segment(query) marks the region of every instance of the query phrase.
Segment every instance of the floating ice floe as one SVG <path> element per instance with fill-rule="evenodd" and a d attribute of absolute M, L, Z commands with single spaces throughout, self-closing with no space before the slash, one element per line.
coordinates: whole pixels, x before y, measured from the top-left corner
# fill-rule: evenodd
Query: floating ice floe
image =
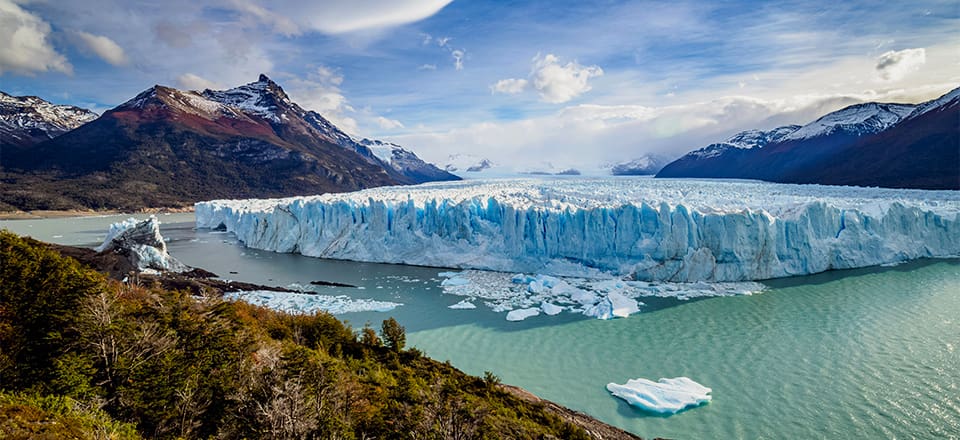
<path fill-rule="evenodd" d="M 742 181 L 595 178 L 591 179 L 529 179 L 450 182 L 368 189 L 356 192 L 267 200 L 219 200 L 195 204 L 198 228 L 226 228 L 248 247 L 317 257 L 363 261 L 585 277 L 610 276 L 634 280 L 681 282 L 722 282 L 758 280 L 898 262 L 927 257 L 960 256 L 960 192 L 778 184 Z"/>
<path fill-rule="evenodd" d="M 631 405 L 647 411 L 663 414 L 673 414 L 688 408 L 698 406 L 710 401 L 712 390 L 686 377 L 678 377 L 676 378 L 662 378 L 655 382 L 641 378 L 630 380 L 625 384 L 608 383 L 606 387 L 613 395 L 622 399 Z"/>
<path fill-rule="evenodd" d="M 344 295 L 335 296 L 305 293 L 266 291 L 258 290 L 256 291 L 246 291 L 228 292 L 224 294 L 224 298 L 230 300 L 240 300 L 272 309 L 298 314 L 310 314 L 320 310 L 333 314 L 341 314 L 355 312 L 366 312 L 370 311 L 383 312 L 390 311 L 403 304 L 369 299 L 354 299 Z"/>
<path fill-rule="evenodd" d="M 448 306 L 448 308 L 453 309 L 475 309 L 476 305 L 471 302 L 467 299 L 465 299 L 455 304 Z"/>
<path fill-rule="evenodd" d="M 601 319 L 624 318 L 639 312 L 644 303 L 637 299 L 644 297 L 660 297 L 684 300 L 702 297 L 747 295 L 762 291 L 765 286 L 754 282 L 722 283 L 673 283 L 628 281 L 617 279 L 592 279 L 568 277 L 555 277 L 546 275 L 510 274 L 499 272 L 469 270 L 460 272 L 443 272 L 437 275 L 445 279 L 441 284 L 445 294 L 468 297 L 450 308 L 466 308 L 459 305 L 465 303 L 473 304 L 475 300 L 480 300 L 495 312 L 508 312 L 506 319 L 513 321 L 522 320 L 542 313 L 551 316 L 567 311 Z"/>

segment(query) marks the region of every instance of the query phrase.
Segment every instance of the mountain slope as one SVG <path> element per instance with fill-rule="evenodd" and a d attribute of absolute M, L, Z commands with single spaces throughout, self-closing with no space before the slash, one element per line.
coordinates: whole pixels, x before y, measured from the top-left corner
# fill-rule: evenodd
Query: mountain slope
<path fill-rule="evenodd" d="M 256 82 L 225 91 L 184 91 L 161 86 L 152 87 L 92 122 L 52 140 L 36 145 L 30 151 L 4 155 L 5 182 L 0 200 L 21 209 L 62 209 L 71 207 L 132 209 L 189 205 L 196 201 L 217 198 L 274 197 L 355 190 L 375 186 L 416 183 L 420 181 L 342 145 L 349 137 L 314 112 L 308 112 L 293 103 L 278 85 L 264 75 Z"/>
<path fill-rule="evenodd" d="M 804 169 L 799 169 L 784 178 L 797 183 L 819 183 L 845 185 L 938 189 L 960 189 L 960 94 L 959 88 L 941 98 L 918 108 L 893 128 L 863 138 L 827 160 Z"/>
<path fill-rule="evenodd" d="M 0 148 L 24 148 L 51 139 L 97 118 L 96 114 L 88 110 L 68 105 L 56 105 L 35 96 L 12 96 L 0 91 Z"/>
<path fill-rule="evenodd" d="M 781 126 L 780 135 L 769 138 L 767 143 L 750 149 L 735 148 L 730 142 L 711 145 L 689 153 L 665 167 L 656 177 L 741 178 L 756 179 L 787 183 L 816 183 L 935 189 L 960 187 L 960 162 L 956 159 L 960 145 L 957 140 L 960 129 L 960 119 L 957 115 L 958 88 L 938 99 L 919 105 L 869 103 L 854 105 L 826 115 L 807 125 L 791 130 Z"/>
<path fill-rule="evenodd" d="M 760 149 L 769 144 L 778 142 L 801 127 L 797 125 L 788 125 L 767 131 L 755 130 L 750 130 L 738 133 L 724 142 L 712 144 L 700 149 L 691 152 L 672 162 L 665 165 L 656 173 L 656 177 L 663 177 L 734 178 L 741 177 L 744 172 L 745 162 L 751 157 L 755 149 Z"/>
<path fill-rule="evenodd" d="M 611 174 L 624 176 L 629 175 L 654 175 L 662 169 L 667 164 L 671 162 L 666 156 L 652 154 L 648 154 L 626 162 L 624 162 L 613 165 L 610 169 Z"/>

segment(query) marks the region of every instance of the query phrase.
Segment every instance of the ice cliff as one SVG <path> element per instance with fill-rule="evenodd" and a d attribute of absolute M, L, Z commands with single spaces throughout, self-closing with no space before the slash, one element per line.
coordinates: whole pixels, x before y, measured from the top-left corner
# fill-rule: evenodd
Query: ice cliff
<path fill-rule="evenodd" d="M 103 243 L 95 249 L 98 253 L 112 252 L 125 255 L 138 270 L 142 272 L 157 271 L 184 272 L 191 269 L 167 253 L 166 244 L 159 231 L 159 221 L 154 215 L 140 222 L 132 217 L 124 221 L 112 224 Z"/>
<path fill-rule="evenodd" d="M 777 184 L 743 181 L 710 181 L 597 178 L 593 179 L 531 179 L 476 181 L 372 189 L 350 193 L 268 200 L 218 200 L 195 204 L 198 228 L 227 228 L 249 247 L 280 252 L 295 252 L 314 257 L 571 276 L 612 275 L 647 281 L 695 282 L 756 280 L 899 262 L 924 257 L 960 256 L 960 193 L 953 191 L 929 191 Z"/>

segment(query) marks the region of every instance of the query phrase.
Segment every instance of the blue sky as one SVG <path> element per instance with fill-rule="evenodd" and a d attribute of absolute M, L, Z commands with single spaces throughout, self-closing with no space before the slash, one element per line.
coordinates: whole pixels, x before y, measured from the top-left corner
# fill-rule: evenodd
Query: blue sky
<path fill-rule="evenodd" d="M 871 100 L 916 102 L 935 97 L 960 84 L 960 3 L 954 1 L 883 2 L 619 1 L 581 2 L 551 1 L 345 0 L 341 1 L 171 0 L 165 2 L 0 0 L 0 90 L 105 111 L 156 83 L 183 88 L 227 88 L 256 80 L 258 73 L 267 73 L 304 107 L 317 110 L 353 134 L 397 141 L 435 162 L 443 162 L 449 154 L 467 153 L 530 167 L 589 167 L 653 152 L 676 155 L 747 128 L 767 128 L 786 123 L 804 123 L 847 104 Z"/>

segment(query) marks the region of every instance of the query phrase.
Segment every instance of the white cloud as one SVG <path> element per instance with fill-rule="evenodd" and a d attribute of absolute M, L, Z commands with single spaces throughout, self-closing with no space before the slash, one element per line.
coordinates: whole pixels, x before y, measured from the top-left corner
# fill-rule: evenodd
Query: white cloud
<path fill-rule="evenodd" d="M 594 77 L 602 76 L 604 72 L 599 66 L 583 66 L 574 61 L 561 64 L 559 58 L 552 54 L 545 55 L 537 54 L 532 60 L 532 65 L 529 80 L 512 78 L 504 79 L 498 81 L 490 87 L 493 93 L 514 94 L 520 93 L 531 85 L 533 89 L 537 91 L 542 101 L 555 104 L 567 102 L 591 90 L 588 80 Z"/>
<path fill-rule="evenodd" d="M 463 60 L 466 53 L 462 50 L 459 49 L 451 51 L 451 55 L 454 60 L 454 66 L 457 71 L 461 71 L 463 68 Z"/>
<path fill-rule="evenodd" d="M 529 82 L 525 79 L 519 79 L 512 78 L 508 79 L 504 79 L 497 81 L 494 85 L 490 86 L 492 93 L 513 94 L 517 94 L 523 91 L 527 86 Z"/>
<path fill-rule="evenodd" d="M 104 36 L 96 35 L 81 31 L 76 31 L 72 33 L 77 43 L 83 50 L 91 52 L 111 65 L 118 66 L 127 65 L 128 59 L 123 48 L 109 38 Z"/>
<path fill-rule="evenodd" d="M 558 57 L 552 54 L 542 56 L 538 54 L 533 60 L 533 68 L 531 75 L 533 87 L 538 91 L 542 101 L 550 103 L 561 103 L 569 101 L 592 89 L 587 81 L 592 77 L 603 76 L 603 70 L 598 66 L 582 66 L 575 61 L 571 61 L 564 65 L 560 64 Z"/>
<path fill-rule="evenodd" d="M 28 12 L 9 0 L 0 0 L 0 74 L 8 71 L 21 74 L 32 74 L 36 72 L 59 71 L 68 74 L 72 74 L 72 67 L 65 57 L 54 49 L 48 40 L 51 30 L 50 25 L 38 17 Z"/>
<path fill-rule="evenodd" d="M 760 98 L 734 95 L 676 105 L 647 106 L 641 105 L 608 105 L 586 104 L 568 106 L 546 116 L 512 121 L 486 121 L 460 127 L 386 137 L 393 141 L 409 147 L 426 160 L 437 162 L 446 159 L 450 154 L 483 151 L 486 158 L 521 169 L 540 162 L 547 156 L 558 169 L 573 167 L 585 172 L 598 169 L 601 163 L 633 159 L 649 152 L 677 157 L 690 151 L 724 139 L 739 131 L 756 128 L 767 129 L 789 124 L 806 124 L 827 113 L 849 105 L 867 101 L 904 102 L 904 92 L 927 93 L 926 88 L 911 91 L 895 90 L 881 93 L 871 92 L 859 94 L 800 94 L 785 98 Z"/>
<path fill-rule="evenodd" d="M 350 115 L 355 114 L 356 110 L 351 106 L 339 87 L 343 81 L 343 76 L 327 66 L 320 66 L 305 78 L 295 78 L 285 81 L 283 85 L 293 101 L 298 103 L 302 107 L 308 110 L 316 111 L 342 130 L 351 134 L 358 134 L 358 124 L 356 119 Z"/>
<path fill-rule="evenodd" d="M 230 0 L 234 8 L 287 35 L 300 33 L 305 30 L 312 30 L 330 34 L 340 34 L 364 31 L 372 31 L 415 22 L 432 16 L 453 0 L 335 0 L 308 2 L 297 0 L 274 0 L 269 2 L 253 0 Z"/>
<path fill-rule="evenodd" d="M 249 15 L 281 34 L 289 36 L 300 34 L 301 30 L 297 23 L 293 20 L 283 15 L 258 5 L 255 0 L 227 0 L 228 4 L 238 11 Z"/>
<path fill-rule="evenodd" d="M 446 47 L 448 44 L 452 39 L 451 37 L 438 37 L 436 40 L 438 46 L 442 47 Z"/>
<path fill-rule="evenodd" d="M 380 128 L 387 130 L 400 128 L 404 128 L 404 125 L 399 121 L 394 119 L 390 119 L 382 116 L 377 116 L 376 121 Z"/>
<path fill-rule="evenodd" d="M 178 87 L 191 90 L 203 90 L 205 89 L 218 90 L 226 88 L 220 84 L 199 76 L 192 73 L 186 73 L 179 76 L 176 80 Z"/>
<path fill-rule="evenodd" d="M 424 64 L 420 66 L 419 65 L 418 70 L 430 70 L 432 71 L 437 69 L 437 66 L 434 64 Z"/>
<path fill-rule="evenodd" d="M 885 81 L 896 81 L 917 70 L 926 62 L 926 50 L 923 48 L 915 48 L 896 51 L 889 51 L 884 53 L 877 58 L 875 69 L 879 78 Z"/>

